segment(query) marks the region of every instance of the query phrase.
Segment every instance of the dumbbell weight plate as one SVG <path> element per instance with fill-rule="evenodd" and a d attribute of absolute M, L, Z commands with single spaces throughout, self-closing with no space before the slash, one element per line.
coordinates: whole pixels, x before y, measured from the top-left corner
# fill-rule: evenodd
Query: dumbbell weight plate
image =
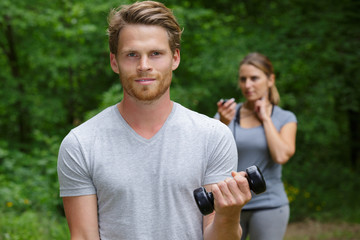
<path fill-rule="evenodd" d="M 266 189 L 266 183 L 260 170 L 256 165 L 249 167 L 246 169 L 247 177 L 249 184 L 250 189 L 254 192 L 254 193 L 259 194 L 265 191 Z"/>
<path fill-rule="evenodd" d="M 196 203 L 199 209 L 203 215 L 207 215 L 213 212 L 214 208 L 214 198 L 212 192 L 207 192 L 205 188 L 204 187 L 200 187 L 200 188 L 194 190 L 194 192 L 193 192 Z"/>

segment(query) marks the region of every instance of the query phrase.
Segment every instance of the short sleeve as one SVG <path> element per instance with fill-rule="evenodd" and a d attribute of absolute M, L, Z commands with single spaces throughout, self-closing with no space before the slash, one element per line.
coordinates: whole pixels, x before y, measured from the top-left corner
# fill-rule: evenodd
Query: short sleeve
<path fill-rule="evenodd" d="M 84 156 L 84 152 L 81 148 L 81 146 L 74 133 L 71 131 L 64 139 L 62 142 L 59 150 L 57 167 L 58 177 L 60 185 L 60 197 L 73 196 L 89 195 L 97 193 L 96 191 L 89 172 L 85 157 Z"/>
<path fill-rule="evenodd" d="M 289 111 L 287 111 L 288 115 L 288 116 L 285 122 L 286 123 L 294 122 L 297 123 L 297 119 L 294 113 Z"/>
<path fill-rule="evenodd" d="M 212 184 L 224 180 L 228 177 L 231 177 L 231 172 L 237 170 L 237 162 L 238 162 L 236 145 L 232 134 L 229 128 L 225 125 L 219 122 L 213 128 L 211 140 L 210 138 L 209 142 L 209 158 L 203 185 Z"/>

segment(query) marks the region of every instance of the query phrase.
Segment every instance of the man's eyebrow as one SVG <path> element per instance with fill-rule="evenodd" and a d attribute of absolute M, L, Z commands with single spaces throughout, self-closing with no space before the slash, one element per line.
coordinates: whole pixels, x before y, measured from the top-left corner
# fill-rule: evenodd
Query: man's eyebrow
<path fill-rule="evenodd" d="M 119 50 L 119 54 L 124 54 L 131 53 L 135 52 L 133 53 L 138 53 L 139 51 L 129 48 L 130 49 L 124 49 L 120 51 Z M 162 53 L 167 51 L 167 49 L 165 48 L 154 48 L 147 51 L 147 52 L 151 53 L 154 52 L 160 52 Z"/>
<path fill-rule="evenodd" d="M 124 49 L 119 52 L 120 54 L 125 53 L 133 52 L 137 52 L 138 51 L 128 48 L 130 49 Z"/>

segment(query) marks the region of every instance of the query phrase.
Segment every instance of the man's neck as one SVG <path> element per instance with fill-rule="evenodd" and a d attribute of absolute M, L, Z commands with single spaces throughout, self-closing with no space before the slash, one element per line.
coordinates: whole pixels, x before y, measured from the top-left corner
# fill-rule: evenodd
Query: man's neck
<path fill-rule="evenodd" d="M 153 137 L 161 128 L 166 121 L 171 112 L 173 107 L 173 103 L 170 99 L 169 95 L 165 94 L 160 98 L 150 103 L 146 103 L 132 99 L 132 98 L 123 96 L 125 97 L 121 102 L 117 104 L 117 108 L 124 119 L 134 131 L 144 138 L 149 139 Z"/>

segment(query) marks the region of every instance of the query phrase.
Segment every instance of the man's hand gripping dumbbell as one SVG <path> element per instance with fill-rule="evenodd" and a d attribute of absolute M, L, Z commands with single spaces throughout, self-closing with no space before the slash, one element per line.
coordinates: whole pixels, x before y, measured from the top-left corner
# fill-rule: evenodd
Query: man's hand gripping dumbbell
<path fill-rule="evenodd" d="M 233 204 L 235 208 L 237 203 L 242 206 L 251 199 L 251 196 L 242 193 L 249 191 L 245 188 L 249 187 L 254 193 L 259 194 L 266 190 L 266 185 L 265 181 L 261 172 L 257 166 L 252 166 L 246 169 L 246 173 L 242 172 L 236 173 L 237 172 L 232 172 L 233 179 L 229 178 L 223 182 L 213 185 L 212 192 L 207 192 L 204 186 L 194 190 L 194 197 L 199 209 L 203 215 L 211 214 L 216 208 L 217 210 L 216 203 L 214 207 L 214 198 L 216 198 L 218 204 L 223 206 L 218 209 L 220 209 L 225 210 L 227 204 L 231 208 Z M 244 183 L 244 177 L 247 179 L 248 185 Z"/>

